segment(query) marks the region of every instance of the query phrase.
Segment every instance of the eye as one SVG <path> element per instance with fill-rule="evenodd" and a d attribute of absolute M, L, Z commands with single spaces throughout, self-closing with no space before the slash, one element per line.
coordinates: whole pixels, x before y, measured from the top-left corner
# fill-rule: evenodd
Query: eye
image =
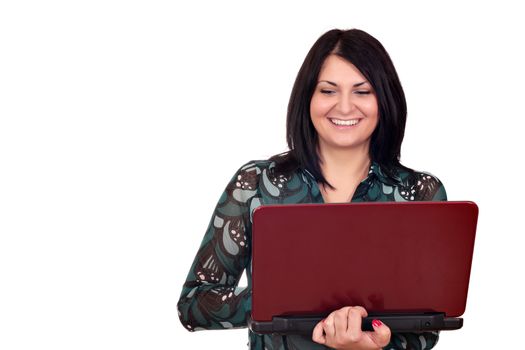
<path fill-rule="evenodd" d="M 370 91 L 355 91 L 356 95 L 357 94 L 363 95 L 370 94 Z"/>
<path fill-rule="evenodd" d="M 335 91 L 331 90 L 322 89 L 319 91 L 323 94 L 329 95 L 335 93 Z"/>

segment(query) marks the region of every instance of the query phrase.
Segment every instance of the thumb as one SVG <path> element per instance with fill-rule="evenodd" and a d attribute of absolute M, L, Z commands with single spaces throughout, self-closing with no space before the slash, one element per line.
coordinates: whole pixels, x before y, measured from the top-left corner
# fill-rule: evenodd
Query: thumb
<path fill-rule="evenodd" d="M 370 338 L 379 348 L 383 348 L 390 343 L 391 333 L 390 328 L 379 320 L 377 319 L 372 321 L 372 325 L 374 330 L 373 332 L 365 332 Z"/>

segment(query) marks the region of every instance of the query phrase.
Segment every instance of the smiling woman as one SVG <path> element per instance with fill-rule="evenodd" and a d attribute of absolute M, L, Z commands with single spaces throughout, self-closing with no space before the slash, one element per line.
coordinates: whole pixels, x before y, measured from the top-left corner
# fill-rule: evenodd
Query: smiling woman
<path fill-rule="evenodd" d="M 185 328 L 191 330 L 245 327 L 251 311 L 251 243 L 252 213 L 259 205 L 276 204 L 386 201 L 407 201 L 446 200 L 446 192 L 438 178 L 427 173 L 415 171 L 400 164 L 400 149 L 403 138 L 406 118 L 406 104 L 404 94 L 395 69 L 385 49 L 376 39 L 363 31 L 354 29 L 346 31 L 332 30 L 320 37 L 308 53 L 296 79 L 289 102 L 287 120 L 287 139 L 290 150 L 266 160 L 251 161 L 243 165 L 232 177 L 218 202 L 199 250 L 185 282 L 178 304 L 179 316 Z M 437 343 L 438 332 L 391 334 L 389 328 L 378 320 L 373 321 L 374 331 L 361 332 L 361 320 L 368 313 L 361 305 L 349 305 L 333 312 L 307 336 L 260 335 L 250 332 L 250 348 L 259 350 L 286 349 L 381 349 L 430 349 Z M 246 269 L 248 288 L 237 288 L 240 277 Z"/>
<path fill-rule="evenodd" d="M 339 191 L 329 186 L 323 186 L 321 190 L 324 198 L 331 202 L 343 202 L 350 201 L 354 191 L 358 184 L 357 180 L 365 177 L 368 164 L 368 155 L 371 137 L 378 124 L 378 108 L 377 99 L 371 85 L 354 65 L 337 55 L 332 54 L 326 58 L 319 75 L 319 81 L 311 99 L 310 108 L 311 119 L 318 136 L 318 150 L 322 166 L 326 163 L 327 159 L 337 157 L 337 153 L 353 154 L 352 158 L 356 161 L 363 159 L 361 166 L 363 172 L 357 176 L 353 182 L 341 181 L 337 181 L 337 174 L 344 174 L 337 170 L 332 174 L 325 166 L 322 173 L 331 178 L 330 182 L 337 183 Z"/>

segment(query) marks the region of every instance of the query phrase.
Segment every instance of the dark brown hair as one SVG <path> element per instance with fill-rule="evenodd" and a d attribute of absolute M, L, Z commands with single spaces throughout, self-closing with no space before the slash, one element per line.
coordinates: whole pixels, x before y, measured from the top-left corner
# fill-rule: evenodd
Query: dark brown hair
<path fill-rule="evenodd" d="M 333 29 L 327 32 L 318 39 L 308 53 L 299 71 L 292 90 L 288 106 L 287 119 L 287 140 L 289 151 L 270 158 L 276 162 L 276 168 L 286 173 L 300 167 L 307 170 L 321 183 L 333 188 L 324 177 L 321 170 L 320 159 L 317 151 L 318 143 L 317 133 L 311 121 L 310 112 L 310 104 L 322 65 L 330 54 L 335 54 L 353 64 L 370 83 L 375 91 L 378 103 L 378 109 L 379 119 L 378 124 L 371 137 L 370 148 L 370 159 L 380 165 L 382 171 L 389 178 L 394 179 L 397 168 L 410 169 L 400 165 L 400 150 L 405 128 L 407 110 L 404 92 L 393 64 L 387 52 L 379 41 L 364 31 L 356 29 L 346 30 Z"/>

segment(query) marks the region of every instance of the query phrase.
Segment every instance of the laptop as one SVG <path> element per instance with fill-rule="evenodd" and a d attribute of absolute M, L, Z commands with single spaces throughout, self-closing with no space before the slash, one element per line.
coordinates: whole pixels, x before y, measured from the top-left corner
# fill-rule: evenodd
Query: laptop
<path fill-rule="evenodd" d="M 310 333 L 318 322 L 333 311 L 345 306 L 363 306 L 370 315 L 363 319 L 363 330 L 372 330 L 371 321 L 377 317 L 395 332 L 408 331 L 413 332 L 460 329 L 464 323 L 460 316 L 465 312 L 478 212 L 477 204 L 468 201 L 444 202 L 380 202 L 323 204 L 270 205 L 258 207 L 253 214 L 252 241 L 252 308 L 249 326 L 255 333 L 272 333 L 293 334 Z"/>

